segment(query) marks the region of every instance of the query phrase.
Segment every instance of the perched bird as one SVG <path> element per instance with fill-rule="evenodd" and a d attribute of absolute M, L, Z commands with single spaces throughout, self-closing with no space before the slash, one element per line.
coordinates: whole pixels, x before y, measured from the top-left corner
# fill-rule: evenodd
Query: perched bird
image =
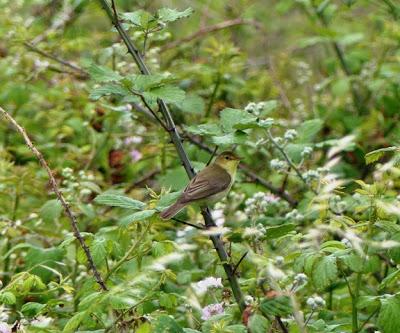
<path fill-rule="evenodd" d="M 195 202 L 201 204 L 211 204 L 217 202 L 227 195 L 234 181 L 237 167 L 241 159 L 231 151 L 225 151 L 218 156 L 213 163 L 203 169 L 191 180 L 175 203 L 160 213 L 160 217 L 163 219 L 169 219 L 173 217 L 187 205 Z"/>

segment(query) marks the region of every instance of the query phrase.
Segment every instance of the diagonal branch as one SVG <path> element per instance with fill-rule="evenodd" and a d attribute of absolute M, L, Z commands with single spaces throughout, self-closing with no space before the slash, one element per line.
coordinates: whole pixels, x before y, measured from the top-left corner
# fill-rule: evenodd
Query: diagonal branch
<path fill-rule="evenodd" d="M 33 153 L 37 158 L 42 166 L 46 171 L 49 177 L 51 186 L 58 199 L 61 203 L 70 222 L 74 235 L 78 240 L 81 246 L 84 251 L 88 261 L 89 266 L 92 271 L 96 281 L 104 291 L 108 290 L 99 272 L 96 267 L 89 249 L 80 233 L 77 220 L 68 203 L 65 199 L 62 193 L 59 188 L 51 170 L 46 161 L 41 153 L 33 144 L 23 127 L 18 124 L 14 118 L 1 107 L 0 108 L 0 112 L 8 122 L 9 122 L 13 125 L 23 138 L 26 144 Z"/>
<path fill-rule="evenodd" d="M 168 132 L 187 174 L 190 179 L 195 176 L 195 172 L 182 144 L 182 140 L 169 110 L 166 103 L 162 99 L 158 99 L 159 110 L 162 114 L 168 129 Z M 145 63 L 139 51 L 123 28 L 118 18 L 118 15 L 116 11 L 114 1 L 112 1 L 113 11 L 110 6 L 107 0 L 98 0 L 117 30 L 132 57 L 137 65 L 141 73 L 145 75 L 150 75 L 150 72 Z M 219 235 L 211 235 L 210 238 L 218 255 L 220 260 L 222 263 L 235 299 L 239 306 L 241 312 L 245 309 L 245 305 L 242 292 L 240 288 L 238 280 L 234 274 L 232 265 L 228 263 L 228 255 L 224 247 L 224 243 Z M 202 210 L 202 214 L 207 228 L 215 226 L 215 223 L 212 218 L 209 210 L 207 208 Z"/>

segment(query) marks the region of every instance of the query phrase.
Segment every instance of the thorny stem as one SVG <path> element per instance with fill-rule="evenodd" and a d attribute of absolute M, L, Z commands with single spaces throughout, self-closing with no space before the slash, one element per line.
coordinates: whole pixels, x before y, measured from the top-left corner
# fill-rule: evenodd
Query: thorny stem
<path fill-rule="evenodd" d="M 187 174 L 190 179 L 195 176 L 195 172 L 187 155 L 183 147 L 181 138 L 166 103 L 162 99 L 158 99 L 158 104 L 161 112 L 165 120 L 171 140 L 175 147 Z M 122 39 L 137 65 L 141 73 L 145 75 L 150 75 L 150 72 L 143 60 L 143 59 L 139 51 L 133 43 L 119 22 L 118 15 L 113 2 L 114 12 L 110 7 L 109 3 L 105 0 L 98 0 L 117 30 Z M 237 279 L 233 272 L 233 267 L 228 262 L 228 256 L 224 246 L 224 244 L 219 235 L 211 235 L 210 238 L 219 257 L 222 263 L 231 287 L 233 294 L 241 312 L 245 309 L 245 305 L 240 287 Z M 216 226 L 208 209 L 203 209 L 202 214 L 207 228 Z"/>
<path fill-rule="evenodd" d="M 25 131 L 16 121 L 12 116 L 1 107 L 0 108 L 0 112 L 5 118 L 9 122 L 13 125 L 23 138 L 26 144 L 33 153 L 37 158 L 42 166 L 46 171 L 49 177 L 51 186 L 58 199 L 62 205 L 67 216 L 70 222 L 74 235 L 78 240 L 87 258 L 89 266 L 92 271 L 96 281 L 104 292 L 105 291 L 108 290 L 93 260 L 91 253 L 82 236 L 80 233 L 77 220 L 69 205 L 58 186 L 56 181 L 51 170 L 43 156 L 41 152 L 35 147 Z"/>

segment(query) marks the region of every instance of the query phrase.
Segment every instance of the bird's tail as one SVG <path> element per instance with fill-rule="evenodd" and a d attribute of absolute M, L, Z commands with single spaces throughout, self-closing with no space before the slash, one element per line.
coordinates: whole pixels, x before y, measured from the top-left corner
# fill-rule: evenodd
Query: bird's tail
<path fill-rule="evenodd" d="M 187 205 L 182 203 L 181 203 L 178 201 L 169 207 L 164 210 L 160 213 L 160 217 L 165 220 L 170 219 L 173 217 L 181 210 Z"/>

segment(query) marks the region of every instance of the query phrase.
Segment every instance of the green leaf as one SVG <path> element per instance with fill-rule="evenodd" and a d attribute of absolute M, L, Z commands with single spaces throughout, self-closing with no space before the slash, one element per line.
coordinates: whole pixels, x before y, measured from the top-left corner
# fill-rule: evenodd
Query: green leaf
<path fill-rule="evenodd" d="M 228 133 L 233 131 L 236 129 L 243 129 L 252 127 L 257 126 L 257 119 L 258 118 L 243 110 L 237 109 L 227 108 L 222 110 L 220 114 L 220 120 L 223 130 Z"/>
<path fill-rule="evenodd" d="M 29 302 L 27 303 L 26 303 L 22 306 L 21 311 L 25 316 L 30 317 L 34 317 L 38 315 L 45 307 L 46 309 L 46 304 L 44 304 L 33 302 Z"/>
<path fill-rule="evenodd" d="M 385 153 L 390 152 L 398 151 L 399 149 L 399 148 L 395 146 L 390 146 L 392 147 L 388 147 L 375 150 L 366 154 L 365 157 L 366 163 L 367 165 L 377 161 L 385 155 Z"/>
<path fill-rule="evenodd" d="M 398 333 L 400 325 L 400 297 L 396 295 L 386 295 L 381 298 L 381 307 L 378 318 L 378 327 L 385 333 Z"/>
<path fill-rule="evenodd" d="M 392 247 L 394 248 L 390 248 L 388 252 L 389 256 L 396 264 L 400 264 L 400 247 Z M 391 240 L 398 242 L 400 242 L 400 232 L 398 232 L 391 237 Z"/>
<path fill-rule="evenodd" d="M 114 95 L 123 96 L 127 96 L 131 94 L 131 92 L 126 88 L 120 85 L 113 83 L 109 83 L 93 89 L 92 90 L 89 96 L 90 99 L 95 101 L 99 99 L 104 96 Z"/>
<path fill-rule="evenodd" d="M 298 134 L 299 134 L 297 140 L 298 143 L 305 143 L 312 142 L 312 141 L 317 134 L 322 128 L 324 122 L 320 119 L 313 119 L 303 122 L 297 130 Z"/>
<path fill-rule="evenodd" d="M 289 223 L 285 224 L 276 226 L 268 227 L 266 229 L 266 234 L 265 238 L 269 240 L 271 239 L 275 239 L 283 236 L 289 233 L 295 229 L 296 225 L 292 223 Z"/>
<path fill-rule="evenodd" d="M 167 85 L 163 86 L 154 88 L 149 91 L 143 93 L 143 94 L 145 98 L 151 100 L 149 101 L 156 100 L 159 98 L 162 99 L 166 102 L 173 103 L 178 103 L 185 99 L 185 92 L 181 89 L 175 86 Z"/>
<path fill-rule="evenodd" d="M 167 315 L 160 315 L 156 320 L 154 324 L 154 328 L 152 332 L 157 333 L 167 333 L 165 332 L 172 333 L 184 333 L 183 329 L 180 326 L 173 318 Z"/>
<path fill-rule="evenodd" d="M 95 264 L 99 266 L 99 265 L 104 264 L 107 254 L 106 243 L 106 239 L 103 237 L 95 237 L 95 238 L 90 246 L 91 253 Z"/>
<path fill-rule="evenodd" d="M 383 290 L 388 287 L 391 286 L 399 281 L 400 275 L 400 269 L 391 273 L 384 278 L 381 282 L 378 288 L 378 290 Z"/>
<path fill-rule="evenodd" d="M 115 72 L 111 69 L 110 68 L 97 65 L 93 62 L 87 69 L 92 79 L 93 79 L 98 82 L 103 82 L 118 81 L 122 79 L 123 77 L 119 74 Z"/>
<path fill-rule="evenodd" d="M 16 303 L 16 297 L 12 292 L 8 291 L 3 291 L 1 292 L 0 293 L 0 303 L 8 305 L 11 305 Z"/>
<path fill-rule="evenodd" d="M 158 19 L 164 22 L 172 22 L 177 20 L 183 18 L 190 16 L 193 12 L 193 9 L 190 7 L 183 11 L 178 11 L 174 9 L 164 8 L 159 9 L 158 12 Z"/>
<path fill-rule="evenodd" d="M 341 256 L 340 259 L 344 264 L 346 266 L 355 272 L 363 272 L 364 268 L 364 263 L 363 259 L 357 254 L 353 253 L 352 254 Z"/>
<path fill-rule="evenodd" d="M 200 115 L 204 113 L 205 105 L 203 99 L 199 96 L 195 94 L 187 94 L 185 98 L 185 99 L 180 102 L 177 103 L 177 105 L 182 111 L 186 113 Z"/>
<path fill-rule="evenodd" d="M 45 222 L 50 223 L 54 223 L 60 216 L 63 210 L 63 208 L 61 204 L 57 199 L 47 201 L 41 208 L 40 211 L 40 216 Z"/>
<path fill-rule="evenodd" d="M 142 209 L 146 206 L 143 202 L 136 200 L 126 196 L 115 194 L 108 193 L 104 193 L 102 194 L 97 196 L 94 200 L 98 204 L 110 206 L 123 208 L 127 209 L 138 210 Z"/>
<path fill-rule="evenodd" d="M 64 249 L 56 247 L 52 248 L 41 248 L 32 246 L 27 252 L 25 258 L 26 268 L 32 268 L 31 272 L 36 275 L 40 277 L 43 281 L 48 282 L 54 276 L 54 272 L 44 267 L 39 266 L 42 264 L 51 268 L 55 268 L 58 266 L 58 262 L 62 261 L 65 253 Z"/>
<path fill-rule="evenodd" d="M 178 304 L 177 298 L 174 294 L 170 294 L 162 293 L 159 297 L 159 302 L 162 307 L 169 309 L 171 309 L 175 308 Z"/>
<path fill-rule="evenodd" d="M 157 211 L 153 209 L 151 210 L 145 210 L 134 213 L 125 217 L 120 220 L 120 224 L 126 226 L 134 222 L 140 221 L 149 218 L 155 214 L 156 212 Z"/>
<path fill-rule="evenodd" d="M 312 279 L 315 286 L 318 290 L 324 289 L 333 283 L 337 279 L 338 271 L 337 262 L 335 256 L 323 256 L 318 260 L 314 263 L 312 271 Z"/>
<path fill-rule="evenodd" d="M 138 11 L 130 12 L 126 12 L 122 14 L 121 15 L 122 19 L 123 19 L 134 25 L 138 27 L 142 27 L 142 18 L 145 16 L 149 16 L 150 14 L 143 10 L 136 10 Z"/>
<path fill-rule="evenodd" d="M 292 311 L 291 302 L 288 296 L 277 296 L 279 297 L 269 298 L 265 298 L 261 301 L 260 308 L 263 313 L 268 316 L 276 316 L 276 315 L 280 316 L 284 316 L 290 314 Z"/>
<path fill-rule="evenodd" d="M 267 332 L 270 326 L 270 324 L 268 320 L 263 316 L 258 314 L 255 314 L 251 316 L 248 324 L 248 327 L 250 331 L 250 333 L 263 333 Z"/>
<path fill-rule="evenodd" d="M 220 136 L 214 136 L 212 139 L 213 143 L 217 145 L 223 146 L 227 146 L 237 144 L 242 144 L 246 142 L 247 138 L 247 134 L 241 131 L 237 131 L 237 132 L 228 133 L 228 134 Z"/>
<path fill-rule="evenodd" d="M 62 332 L 65 333 L 72 333 L 76 332 L 81 323 L 88 315 L 89 314 L 85 311 L 81 311 L 83 312 L 77 312 L 73 317 L 69 319 L 64 328 Z"/>
<path fill-rule="evenodd" d="M 186 126 L 185 130 L 193 134 L 203 136 L 211 136 L 220 135 L 223 133 L 222 132 L 220 128 L 217 124 L 203 124 L 199 125 Z"/>

